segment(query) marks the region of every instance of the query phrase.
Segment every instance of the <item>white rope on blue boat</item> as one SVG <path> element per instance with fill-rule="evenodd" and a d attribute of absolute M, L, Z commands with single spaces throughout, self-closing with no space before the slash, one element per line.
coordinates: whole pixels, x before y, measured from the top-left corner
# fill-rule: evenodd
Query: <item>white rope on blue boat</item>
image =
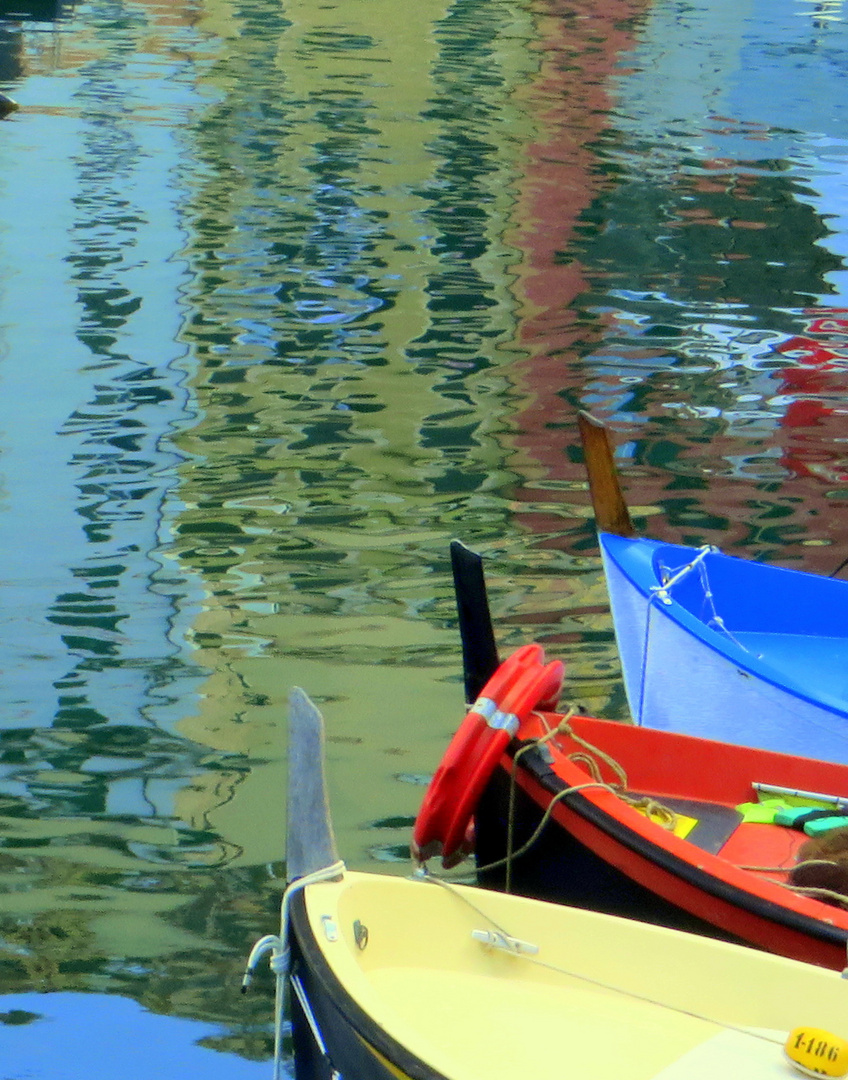
<path fill-rule="evenodd" d="M 708 554 L 717 552 L 718 549 L 711 545 L 705 545 L 699 549 L 695 557 L 681 568 L 672 576 L 650 590 L 649 605 L 654 598 L 667 605 L 673 602 L 668 594 L 671 589 L 687 576 L 693 570 L 701 564 Z"/>
<path fill-rule="evenodd" d="M 281 901 L 280 930 L 279 935 L 265 935 L 256 942 L 250 952 L 242 982 L 242 993 L 248 989 L 256 966 L 263 956 L 270 952 L 269 965 L 276 978 L 274 1036 L 273 1080 L 283 1080 L 282 1065 L 282 1035 L 285 1006 L 285 988 L 289 967 L 289 955 L 288 940 L 291 900 L 294 895 L 309 885 L 328 880 L 337 880 L 342 877 L 346 869 L 343 861 L 339 860 L 331 865 L 301 877 L 290 883 L 285 890 Z"/>
<path fill-rule="evenodd" d="M 647 685 L 652 627 L 652 617 L 656 606 L 655 602 L 666 606 L 672 603 L 671 590 L 689 575 L 693 571 L 697 569 L 702 587 L 705 601 L 709 608 L 707 616 L 703 621 L 705 626 L 722 634 L 744 652 L 751 652 L 727 627 L 722 616 L 718 613 L 705 562 L 707 555 L 720 552 L 714 545 L 705 545 L 698 549 L 694 558 L 656 586 L 649 590 L 646 609 L 643 652 L 641 666 L 638 706 L 634 720 L 637 725 L 642 725 Z"/>
<path fill-rule="evenodd" d="M 643 653 L 640 668 L 640 680 L 638 706 L 634 720 L 637 725 L 642 725 L 648 674 L 651 637 L 651 621 L 656 601 L 668 606 L 673 602 L 669 593 L 671 589 L 702 563 L 708 554 L 716 550 L 712 545 L 706 545 L 699 549 L 694 559 L 685 565 L 674 574 L 649 590 L 646 608 Z"/>
<path fill-rule="evenodd" d="M 723 634 L 741 650 L 752 655 L 750 650 L 727 628 L 723 618 L 718 612 L 715 605 L 714 596 L 707 574 L 706 567 L 702 565 L 699 570 L 705 598 L 710 607 L 710 617 L 705 622 L 708 627 L 716 629 Z"/>

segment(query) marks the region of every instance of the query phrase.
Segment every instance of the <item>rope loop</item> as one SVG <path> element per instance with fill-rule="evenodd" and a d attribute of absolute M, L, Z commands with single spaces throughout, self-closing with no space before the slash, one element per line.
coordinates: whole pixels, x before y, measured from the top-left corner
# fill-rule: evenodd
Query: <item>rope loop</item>
<path fill-rule="evenodd" d="M 703 545 L 692 560 L 674 572 L 661 566 L 662 573 L 667 575 L 663 581 L 649 590 L 645 614 L 638 700 L 635 710 L 634 720 L 637 725 L 643 724 L 651 655 L 652 633 L 652 616 L 658 602 L 666 606 L 672 604 L 671 590 L 694 570 L 698 571 L 707 609 L 703 622 L 709 628 L 724 636 L 743 652 L 751 654 L 751 650 L 734 635 L 716 609 L 715 595 L 712 589 L 705 560 L 708 554 L 719 554 L 721 550 L 713 545 Z"/>
<path fill-rule="evenodd" d="M 266 953 L 271 952 L 270 967 L 276 978 L 273 1074 L 275 1080 L 283 1080 L 282 1039 L 285 1004 L 285 988 L 289 967 L 290 952 L 288 945 L 291 900 L 294 895 L 308 886 L 322 881 L 337 880 L 342 877 L 346 869 L 343 861 L 339 861 L 290 882 L 284 892 L 281 903 L 280 930 L 279 935 L 266 935 L 255 943 L 249 956 L 242 982 L 242 994 L 248 989 L 257 963 Z"/>
<path fill-rule="evenodd" d="M 576 711 L 572 706 L 557 724 L 538 739 L 527 743 L 518 749 L 513 757 L 510 779 L 506 847 L 506 854 L 504 858 L 480 868 L 478 872 L 505 866 L 504 892 L 512 892 L 512 864 L 536 843 L 553 812 L 555 805 L 573 793 L 591 788 L 609 791 L 636 809 L 644 812 L 653 821 L 669 831 L 673 831 L 679 819 L 676 813 L 656 800 L 641 796 L 630 796 L 627 792 L 628 780 L 626 771 L 613 757 L 578 734 L 571 723 Z M 517 782 L 517 766 L 524 753 L 541 746 L 560 735 L 565 735 L 583 749 L 568 756 L 570 760 L 585 766 L 591 778 L 588 782 L 566 788 L 551 799 L 539 824 L 531 836 L 517 851 L 513 849 L 515 820 L 515 801 Z M 606 765 L 617 778 L 617 782 L 604 782 L 598 761 Z M 537 714 L 546 726 L 547 722 L 543 715 Z"/>
<path fill-rule="evenodd" d="M 654 823 L 669 831 L 674 831 L 680 817 L 670 808 L 648 796 L 631 795 L 627 792 L 628 780 L 626 771 L 616 759 L 578 734 L 570 722 L 576 714 L 576 709 L 571 706 L 554 727 L 550 727 L 545 713 L 533 713 L 547 730 L 537 739 L 529 740 L 519 747 L 513 755 L 509 781 L 506 836 L 506 853 L 502 858 L 477 867 L 476 875 L 505 867 L 504 892 L 512 893 L 512 868 L 514 861 L 527 853 L 539 839 L 557 804 L 573 794 L 587 789 L 606 790 L 645 815 Z M 584 767 L 590 778 L 585 782 L 565 788 L 551 798 L 540 821 L 527 841 L 516 850 L 514 846 L 516 809 L 517 771 L 521 758 L 528 752 L 539 748 L 559 736 L 566 736 L 582 749 L 569 754 L 569 760 Z M 600 765 L 605 764 L 617 779 L 612 782 L 604 781 Z M 430 874 L 433 881 L 447 880 L 441 876 Z M 464 880 L 468 874 L 451 878 L 456 881 Z"/>

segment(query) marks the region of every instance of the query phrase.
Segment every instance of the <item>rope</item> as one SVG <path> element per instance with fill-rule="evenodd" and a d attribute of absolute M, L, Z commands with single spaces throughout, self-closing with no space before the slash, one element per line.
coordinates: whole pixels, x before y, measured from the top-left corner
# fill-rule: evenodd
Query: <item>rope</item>
<path fill-rule="evenodd" d="M 740 864 L 736 864 L 738 869 L 751 872 L 768 873 L 789 873 L 793 867 L 781 866 L 764 866 Z"/>
<path fill-rule="evenodd" d="M 655 607 L 655 601 L 661 601 L 666 604 L 672 603 L 667 593 L 713 550 L 709 545 L 700 549 L 695 558 L 675 574 L 667 579 L 660 585 L 653 587 L 650 591 L 646 607 L 645 624 L 643 639 L 643 646 L 637 714 L 634 718 L 636 725 L 642 725 L 648 672 L 648 658 L 650 649 L 651 627 L 652 614 Z"/>
<path fill-rule="evenodd" d="M 651 588 L 651 599 L 659 599 L 666 603 L 670 602 L 667 593 L 690 573 L 694 569 L 702 564 L 707 555 L 718 550 L 711 545 L 703 545 L 697 552 L 694 558 L 665 580 L 659 585 Z"/>
<path fill-rule="evenodd" d="M 572 709 L 558 725 L 541 738 L 520 747 L 514 756 L 510 779 L 506 847 L 506 854 L 502 858 L 478 867 L 472 872 L 466 872 L 448 877 L 435 873 L 426 866 L 418 867 L 412 875 L 425 874 L 434 882 L 453 882 L 474 881 L 477 875 L 502 867 L 506 867 L 504 892 L 511 893 L 511 864 L 530 850 L 540 837 L 551 816 L 556 805 L 570 795 L 591 788 L 606 790 L 621 798 L 623 794 L 613 786 L 599 778 L 565 788 L 550 799 L 540 821 L 529 838 L 518 850 L 513 850 L 517 763 L 524 753 L 535 748 L 567 729 L 567 720 L 575 714 Z"/>
<path fill-rule="evenodd" d="M 783 1048 L 784 1040 L 760 1031 L 752 1030 L 683 1007 L 623 988 L 614 984 L 540 959 L 537 955 L 517 951 L 509 953 L 542 968 L 663 1009 L 696 1019 L 733 1032 Z M 503 937 L 514 939 L 514 935 L 510 934 L 491 917 L 488 913 L 465 894 L 458 891 L 452 882 L 433 876 L 422 868 L 415 876 L 416 880 L 437 884 L 465 904 L 486 921 Z"/>
<path fill-rule="evenodd" d="M 590 774 L 594 780 L 601 781 L 601 773 L 598 765 L 594 758 L 587 754 L 576 752 L 568 756 L 569 760 L 576 764 L 583 766 Z"/>
<path fill-rule="evenodd" d="M 824 900 L 833 900 L 843 907 L 848 908 L 848 896 L 826 888 L 798 886 L 790 883 L 780 882 L 774 882 L 777 884 L 801 895 Z"/>
<path fill-rule="evenodd" d="M 643 718 L 648 672 L 648 659 L 650 650 L 651 620 L 656 600 L 666 604 L 671 604 L 670 591 L 693 570 L 697 568 L 706 603 L 709 609 L 708 616 L 704 621 L 706 626 L 713 628 L 725 636 L 743 652 L 752 653 L 727 627 L 722 617 L 718 614 L 715 604 L 715 598 L 709 579 L 705 562 L 706 556 L 719 550 L 710 544 L 700 548 L 693 559 L 668 577 L 660 584 L 650 589 L 646 609 L 645 626 L 643 638 L 644 643 L 642 657 L 637 714 L 634 718 L 636 724 L 641 726 Z"/>
<path fill-rule="evenodd" d="M 496 862 L 493 866 L 505 865 L 505 892 L 512 893 L 512 864 L 514 859 L 529 849 L 536 840 L 549 819 L 555 803 L 570 791 L 562 792 L 551 800 L 539 825 L 528 842 L 524 844 L 517 855 L 513 852 L 517 766 L 522 756 L 529 750 L 542 746 L 566 729 L 570 720 L 575 714 L 575 709 L 571 706 L 554 729 L 549 728 L 544 736 L 519 748 L 513 757 L 509 784 L 507 829 L 505 858 Z M 542 722 L 544 726 L 548 726 L 544 714 L 534 713 Z M 593 783 L 601 783 L 599 775 Z"/>
<path fill-rule="evenodd" d="M 513 851 L 516 783 L 517 765 L 522 756 L 530 749 L 543 745 L 558 733 L 563 724 L 567 723 L 574 714 L 572 707 L 554 729 L 549 729 L 546 734 L 539 739 L 520 748 L 513 757 L 508 796 L 508 805 L 506 847 L 505 859 L 497 862 L 494 866 L 505 865 L 505 892 L 512 893 L 512 863 L 515 856 Z M 546 824 L 552 808 L 553 802 L 549 806 L 541 824 Z M 533 843 L 542 830 L 538 827 L 531 838 Z M 528 848 L 526 844 L 522 847 L 522 852 Z M 543 724 L 548 725 L 542 716 Z M 533 715 L 541 716 L 538 712 Z"/>
<path fill-rule="evenodd" d="M 563 719 L 558 726 L 561 733 L 566 734 L 574 742 L 596 758 L 598 758 L 610 768 L 616 775 L 622 788 L 626 789 L 628 785 L 626 772 L 620 764 L 607 753 L 581 737 L 574 731 L 569 722 L 574 713 L 573 708 Z M 570 759 L 574 760 L 578 755 L 572 755 Z"/>
<path fill-rule="evenodd" d="M 651 821 L 668 831 L 673 832 L 680 818 L 676 812 L 650 796 L 634 797 L 624 792 L 618 792 L 618 797 L 638 811 L 642 811 Z"/>
<path fill-rule="evenodd" d="M 602 779 L 600 769 L 594 758 L 599 758 L 619 777 L 619 784 L 613 784 L 610 788 L 620 799 L 637 810 L 644 812 L 647 817 L 668 831 L 673 831 L 679 820 L 679 814 L 650 796 L 631 796 L 627 792 L 628 781 L 626 771 L 612 756 L 584 739 L 575 732 L 568 721 L 573 714 L 573 710 L 558 724 L 558 730 L 567 735 L 571 740 L 584 748 L 588 753 L 584 754 L 577 752 L 569 755 L 569 760 L 587 765 L 592 776 L 599 781 Z"/>
<path fill-rule="evenodd" d="M 509 780 L 505 856 L 500 859 L 477 867 L 475 872 L 464 872 L 447 877 L 430 873 L 434 881 L 473 881 L 477 875 L 505 867 L 504 892 L 512 893 L 512 866 L 514 861 L 526 854 L 539 839 L 557 804 L 572 794 L 592 788 L 608 791 L 635 809 L 644 812 L 649 819 L 669 831 L 673 831 L 679 819 L 679 815 L 650 796 L 631 796 L 624 789 L 628 783 L 626 771 L 613 757 L 575 732 L 570 723 L 577 710 L 571 706 L 554 727 L 550 727 L 545 714 L 533 713 L 547 730 L 544 735 L 519 747 L 513 756 Z M 518 850 L 514 850 L 517 782 L 518 764 L 525 753 L 543 746 L 560 735 L 566 735 L 587 752 L 577 751 L 569 755 L 569 760 L 584 766 L 592 778 L 588 781 L 565 788 L 550 799 L 541 819 L 531 835 Z M 618 778 L 618 784 L 604 781 L 596 759 L 600 759 Z"/>
<path fill-rule="evenodd" d="M 782 881 L 775 879 L 771 879 L 772 883 L 803 896 L 832 901 L 842 907 L 848 909 L 848 895 L 839 892 L 825 887 L 815 886 L 802 886 L 789 881 Z M 839 867 L 839 863 L 832 860 L 817 860 L 813 859 L 795 863 L 791 867 L 779 866 L 738 865 L 738 869 L 751 872 L 786 874 L 801 868 L 820 866 L 830 866 Z"/>
<path fill-rule="evenodd" d="M 820 866 L 828 866 L 839 867 L 840 863 L 834 860 L 822 859 L 810 859 L 796 863 L 791 869 L 795 870 L 800 868 L 804 868 Z"/>
<path fill-rule="evenodd" d="M 648 661 L 651 632 L 651 620 L 654 607 L 653 602 L 653 596 L 650 596 L 646 606 L 645 625 L 643 636 L 643 650 L 640 668 L 640 681 L 637 714 L 635 718 L 636 725 L 642 725 L 647 681 Z"/>
<path fill-rule="evenodd" d="M 680 817 L 674 811 L 651 797 L 631 797 L 625 791 L 617 790 L 614 785 L 609 788 L 620 798 L 638 810 L 643 810 L 649 818 L 670 831 L 674 829 Z M 540 742 L 546 741 L 558 733 L 567 734 L 572 740 L 585 748 L 591 754 L 597 755 L 621 778 L 622 786 L 627 787 L 626 773 L 612 757 L 583 739 L 575 733 L 568 722 L 573 713 L 573 709 L 557 726 L 546 734 Z M 801 895 L 833 901 L 848 910 L 848 895 L 825 887 L 798 885 L 792 882 L 774 880 L 775 884 Z M 807 860 L 790 867 L 773 867 L 740 865 L 739 869 L 756 872 L 785 874 L 797 869 L 815 866 L 839 866 L 832 860 Z M 601 781 L 600 770 L 588 754 L 572 754 L 569 759 L 587 764 L 596 780 Z M 549 805 L 543 824 L 549 819 L 554 800 Z M 541 830 L 541 825 L 532 836 L 531 841 L 536 839 Z M 530 845 L 529 841 L 518 854 L 523 853 Z M 712 596 L 705 584 L 705 592 Z M 559 794 L 565 795 L 575 788 Z M 703 565 L 700 572 L 705 575 Z M 513 781 L 516 774 L 513 767 Z"/>
<path fill-rule="evenodd" d="M 581 791 L 592 788 L 607 790 L 614 794 L 619 794 L 610 785 L 602 781 L 592 781 L 572 786 L 562 790 L 550 800 L 538 825 L 528 840 L 517 851 L 511 851 L 512 829 L 512 823 L 508 824 L 507 855 L 499 860 L 478 868 L 478 873 L 498 868 L 502 866 L 506 866 L 506 878 L 504 892 L 510 892 L 511 876 L 510 877 L 511 862 L 523 856 L 537 842 L 553 811 L 556 804 L 568 796 Z"/>
<path fill-rule="evenodd" d="M 735 645 L 744 652 L 753 655 L 749 649 L 728 629 L 722 617 L 718 613 L 714 601 L 714 594 L 708 579 L 706 567 L 702 564 L 699 568 L 699 575 L 703 586 L 705 598 L 709 605 L 710 611 L 710 616 L 705 625 L 715 628 L 729 639 Z"/>
<path fill-rule="evenodd" d="M 255 943 L 249 956 L 242 982 L 242 994 L 248 989 L 257 963 L 265 953 L 271 952 L 269 964 L 276 977 L 273 1073 L 274 1080 L 283 1080 L 282 1045 L 283 1018 L 285 1009 L 285 988 L 289 965 L 290 951 L 288 947 L 288 938 L 291 900 L 294 894 L 309 885 L 323 881 L 340 879 L 345 871 L 345 863 L 340 860 L 331 865 L 297 879 L 288 885 L 282 897 L 279 935 L 266 935 Z"/>
<path fill-rule="evenodd" d="M 539 838 L 557 803 L 573 793 L 593 787 L 609 791 L 635 809 L 643 812 L 654 822 L 669 831 L 673 831 L 680 816 L 658 801 L 648 796 L 631 796 L 624 789 L 628 783 L 626 771 L 613 757 L 576 733 L 570 723 L 576 711 L 571 707 L 554 728 L 548 728 L 545 735 L 519 748 L 513 757 L 510 779 L 508 802 L 506 849 L 505 857 L 478 869 L 478 873 L 505 866 L 504 892 L 512 892 L 512 862 L 528 851 Z M 543 745 L 559 735 L 566 735 L 587 753 L 575 752 L 568 759 L 585 766 L 592 777 L 591 781 L 564 789 L 550 800 L 541 820 L 531 836 L 518 851 L 514 851 L 515 805 L 518 763 L 524 754 Z M 619 784 L 611 784 L 603 780 L 596 758 L 606 764 L 619 780 Z M 536 714 L 546 727 L 548 722 L 542 714 Z"/>
<path fill-rule="evenodd" d="M 784 887 L 802 895 L 833 902 L 842 907 L 848 909 L 848 895 L 823 886 L 804 886 L 789 882 L 776 882 Z M 845 865 L 833 860 L 812 859 L 799 862 L 793 866 L 792 870 L 810 867 L 822 866 L 835 867 L 844 869 Z"/>

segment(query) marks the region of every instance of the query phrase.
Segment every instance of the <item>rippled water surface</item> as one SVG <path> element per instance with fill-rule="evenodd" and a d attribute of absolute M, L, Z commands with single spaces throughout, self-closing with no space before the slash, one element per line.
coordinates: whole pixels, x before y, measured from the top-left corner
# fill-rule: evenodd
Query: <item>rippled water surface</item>
<path fill-rule="evenodd" d="M 636 518 L 655 537 L 713 543 L 753 557 L 830 573 L 846 556 L 848 333 L 848 32 L 839 0 L 497 2 L 429 0 L 416 5 L 258 0 L 91 1 L 0 1 L 0 89 L 20 104 L 0 125 L 0 1065 L 15 1079 L 108 1076 L 109 1041 L 51 1061 L 44 1031 L 123 1032 L 171 1046 L 171 1075 L 268 1075 L 270 978 L 245 998 L 237 990 L 252 941 L 273 928 L 284 872 L 285 700 L 294 683 L 319 700 L 327 718 L 329 771 L 339 849 L 349 865 L 400 872 L 421 791 L 462 711 L 460 661 L 447 547 L 457 535 L 486 555 L 492 605 L 503 652 L 534 637 L 567 661 L 572 695 L 586 710 L 627 717 L 575 430 L 577 407 L 609 421 Z M 152 1056 L 134 1077 L 163 1075 Z"/>

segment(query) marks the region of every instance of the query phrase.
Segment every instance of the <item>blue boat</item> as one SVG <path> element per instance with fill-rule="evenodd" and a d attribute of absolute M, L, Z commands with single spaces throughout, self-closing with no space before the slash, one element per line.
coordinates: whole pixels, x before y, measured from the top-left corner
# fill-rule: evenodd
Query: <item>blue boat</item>
<path fill-rule="evenodd" d="M 698 548 L 650 540 L 636 535 L 619 487 L 607 434 L 601 423 L 582 413 L 579 423 L 626 692 L 633 720 L 639 725 L 829 761 L 848 762 L 848 582 L 733 557 L 711 547 Z"/>

